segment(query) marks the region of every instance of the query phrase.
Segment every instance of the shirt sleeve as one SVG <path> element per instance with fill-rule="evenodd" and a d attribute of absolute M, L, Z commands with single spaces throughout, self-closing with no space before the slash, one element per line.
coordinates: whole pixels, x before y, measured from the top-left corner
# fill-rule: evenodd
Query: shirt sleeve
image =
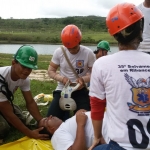
<path fill-rule="evenodd" d="M 21 91 L 30 91 L 30 79 L 28 78 L 25 80 L 24 81 L 20 87 Z"/>
<path fill-rule="evenodd" d="M 57 129 L 52 137 L 51 141 L 52 145 L 55 150 L 66 150 L 71 146 L 72 146 L 74 142 L 74 138 L 73 137 L 70 133 L 65 131 L 66 130 L 60 129 L 58 131 Z"/>
<path fill-rule="evenodd" d="M 88 67 L 92 67 L 96 59 L 96 58 L 93 52 L 91 51 L 90 50 L 88 57 L 88 61 L 89 59 L 88 63 Z"/>
<path fill-rule="evenodd" d="M 90 90 L 89 94 L 91 97 L 95 97 L 99 99 L 103 100 L 107 97 L 106 96 L 104 85 L 104 79 L 103 81 L 104 75 L 102 69 L 103 69 L 102 67 L 103 65 L 100 60 L 99 58 L 98 60 L 96 60 L 93 66 L 91 75 L 90 84 Z M 100 64 L 102 65 L 99 65 Z"/>
<path fill-rule="evenodd" d="M 55 50 L 51 61 L 55 64 L 58 65 L 60 65 L 60 56 L 62 52 L 61 48 L 59 48 Z"/>

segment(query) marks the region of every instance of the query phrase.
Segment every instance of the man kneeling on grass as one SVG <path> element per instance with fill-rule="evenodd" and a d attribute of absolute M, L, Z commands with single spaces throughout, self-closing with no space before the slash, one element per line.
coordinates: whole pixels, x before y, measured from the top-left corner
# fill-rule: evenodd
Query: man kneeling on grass
<path fill-rule="evenodd" d="M 16 90 L 20 88 L 21 91 L 26 105 L 27 109 L 37 122 L 40 123 L 40 120 L 43 118 L 40 113 L 37 105 L 32 96 L 32 94 L 30 88 L 30 83 L 29 76 L 32 70 L 33 69 L 37 69 L 37 65 L 38 55 L 35 49 L 31 46 L 27 45 L 24 45 L 19 48 L 14 56 L 14 59 L 12 60 L 12 64 L 13 65 L 9 66 L 0 67 L 0 137 L 1 141 L 4 139 L 9 132 L 11 126 L 13 126 L 25 135 L 31 138 L 40 139 L 48 139 L 48 135 L 46 134 L 39 134 L 39 132 L 44 128 L 34 129 L 36 130 L 31 130 L 23 123 L 25 123 L 25 119 L 19 107 L 13 104 L 14 94 Z"/>
<path fill-rule="evenodd" d="M 92 123 L 90 115 L 90 111 L 87 112 L 86 110 L 82 109 L 78 111 L 77 111 L 76 115 L 71 118 L 70 118 L 64 122 L 58 118 L 53 116 L 49 116 L 48 118 L 43 118 L 40 123 L 40 126 L 44 126 L 51 135 L 52 136 L 51 141 L 52 144 L 54 149 L 57 150 L 86 150 L 92 145 L 94 132 L 93 131 Z M 103 142 L 105 143 L 104 139 Z"/>

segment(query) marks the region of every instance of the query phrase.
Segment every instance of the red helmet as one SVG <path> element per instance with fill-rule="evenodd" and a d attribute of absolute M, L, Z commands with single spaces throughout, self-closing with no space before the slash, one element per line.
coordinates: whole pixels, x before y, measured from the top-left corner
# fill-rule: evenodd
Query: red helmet
<path fill-rule="evenodd" d="M 76 46 L 80 43 L 82 36 L 80 29 L 76 26 L 74 25 L 68 25 L 62 30 L 61 35 L 61 39 L 64 46 L 68 48 L 72 48 Z"/>
<path fill-rule="evenodd" d="M 142 13 L 134 4 L 130 3 L 122 3 L 117 5 L 112 8 L 107 16 L 106 20 L 106 24 L 108 29 L 108 32 L 112 35 L 113 35 L 128 27 L 129 26 L 138 21 L 142 18 L 143 18 L 143 14 Z"/>

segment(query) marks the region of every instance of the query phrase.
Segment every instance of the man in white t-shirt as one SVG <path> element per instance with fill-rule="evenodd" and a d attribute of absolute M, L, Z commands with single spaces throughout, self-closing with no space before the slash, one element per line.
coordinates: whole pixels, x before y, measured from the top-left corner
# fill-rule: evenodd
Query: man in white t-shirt
<path fill-rule="evenodd" d="M 93 134 L 94 136 L 93 130 L 92 123 L 90 115 L 90 111 L 88 111 L 88 112 L 83 109 L 77 111 L 76 115 L 70 118 L 64 122 L 58 118 L 53 116 L 52 115 L 47 118 L 42 119 L 40 126 L 42 126 L 46 127 L 47 131 L 52 135 L 51 142 L 55 150 L 69 150 L 74 149 L 79 150 L 77 149 L 87 150 L 87 148 L 91 146 L 93 139 Z M 104 141 L 103 141 L 104 143 L 106 142 Z"/>
<path fill-rule="evenodd" d="M 102 57 L 96 60 L 94 64 L 92 69 L 90 91 L 91 116 L 93 125 L 94 133 L 94 138 L 93 143 L 89 150 L 138 150 L 143 149 L 150 150 L 150 56 L 145 53 L 141 52 L 137 50 L 139 45 L 142 40 L 143 22 L 144 17 L 142 13 L 134 4 L 130 3 L 122 3 L 113 7 L 108 14 L 106 18 L 106 23 L 109 33 L 117 40 L 118 44 L 119 52 L 114 54 Z M 101 142 L 102 132 L 102 124 L 105 110 L 105 106 L 107 109 L 106 111 L 107 115 L 105 116 L 107 127 L 107 135 L 110 140 L 109 144 L 104 144 L 97 146 L 97 144 Z"/>
<path fill-rule="evenodd" d="M 68 81 L 68 79 L 70 83 L 79 83 L 80 85 L 76 91 L 72 92 L 71 97 L 75 101 L 77 106 L 75 110 L 74 111 L 74 115 L 78 109 L 84 109 L 90 111 L 90 107 L 89 92 L 86 87 L 85 85 L 90 81 L 90 77 L 93 64 L 94 63 L 96 58 L 95 57 L 93 51 L 87 47 L 80 44 L 82 36 L 80 29 L 75 25 L 71 24 L 64 27 L 61 33 L 61 38 L 63 46 L 56 49 L 51 60 L 48 70 L 48 74 L 50 77 L 58 82 L 58 84 L 54 92 L 53 93 L 53 99 L 49 107 L 47 115 L 48 116 L 52 115 L 57 117 L 64 121 L 70 117 L 69 115 L 69 111 L 66 111 L 72 106 L 68 103 L 63 106 L 67 106 L 67 110 L 62 109 L 59 105 L 59 101 L 61 97 L 61 93 L 64 86 Z M 72 67 L 71 69 L 71 66 L 70 68 L 69 61 Z M 65 55 L 66 53 L 67 57 L 66 59 Z M 56 71 L 59 70 L 59 73 Z M 69 62 L 67 60 L 68 57 Z"/>
<path fill-rule="evenodd" d="M 147 53 L 150 54 L 150 0 L 144 0 L 144 2 L 139 5 L 138 6 L 138 7 L 142 12 L 144 16 L 144 23 L 143 36 L 143 40 L 140 44 L 138 49 L 140 50 L 138 51 L 142 51 Z"/>
<path fill-rule="evenodd" d="M 30 89 L 30 82 L 29 77 L 28 77 L 32 70 L 33 69 L 37 69 L 37 62 L 38 56 L 36 51 L 32 46 L 26 45 L 24 45 L 19 48 L 14 56 L 14 58 L 12 61 L 12 65 L 10 66 L 0 67 L 0 139 L 2 139 L 6 137 L 9 132 L 10 126 L 11 125 L 13 126 L 25 135 L 31 138 L 40 139 L 47 139 L 48 135 L 44 134 L 39 134 L 39 132 L 44 128 L 34 129 L 36 130 L 31 130 L 24 124 L 23 119 L 24 118 L 20 117 L 21 111 L 18 115 L 19 110 L 17 106 L 17 110 L 16 107 L 13 103 L 13 95 L 15 91 L 16 91 L 19 87 L 21 91 L 25 100 L 27 109 L 38 123 L 40 123 L 40 120 L 43 118 L 40 113 L 36 103 L 33 98 Z"/>

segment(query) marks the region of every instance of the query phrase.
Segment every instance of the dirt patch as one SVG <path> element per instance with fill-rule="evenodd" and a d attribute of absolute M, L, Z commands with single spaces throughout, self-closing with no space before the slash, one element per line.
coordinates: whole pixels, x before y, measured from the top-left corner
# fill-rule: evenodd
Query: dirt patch
<path fill-rule="evenodd" d="M 47 81 L 53 81 L 53 79 L 51 79 L 48 75 L 47 70 L 33 70 L 29 76 L 29 77 L 31 80 L 35 79 L 33 80 Z"/>

